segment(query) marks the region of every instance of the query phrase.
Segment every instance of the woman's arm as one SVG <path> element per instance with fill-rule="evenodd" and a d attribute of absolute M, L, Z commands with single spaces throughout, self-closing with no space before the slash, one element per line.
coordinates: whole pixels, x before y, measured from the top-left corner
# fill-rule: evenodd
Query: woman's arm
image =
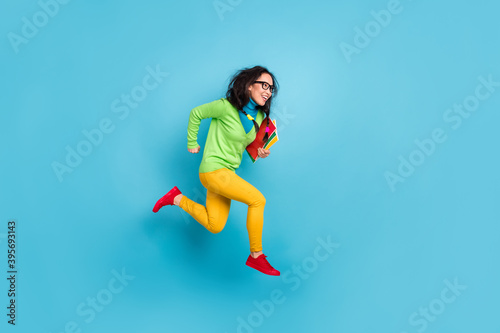
<path fill-rule="evenodd" d="M 202 119 L 211 118 L 218 118 L 222 117 L 224 113 L 226 108 L 225 103 L 230 103 L 224 99 L 220 99 L 215 101 L 201 105 L 191 110 L 189 118 L 188 126 L 187 130 L 188 134 L 187 137 L 188 143 L 187 147 L 190 152 L 195 152 L 190 150 L 198 149 L 199 145 L 197 142 L 197 136 L 199 129 L 200 124 Z"/>

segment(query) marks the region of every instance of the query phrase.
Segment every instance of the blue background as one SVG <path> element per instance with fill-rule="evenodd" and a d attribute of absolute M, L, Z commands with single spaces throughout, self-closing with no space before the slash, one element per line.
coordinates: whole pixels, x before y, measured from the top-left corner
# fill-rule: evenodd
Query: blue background
<path fill-rule="evenodd" d="M 30 23 L 43 8 L 35 1 L 6 1 L 1 4 L 1 114 L 0 235 L 2 332 L 262 332 L 499 332 L 498 314 L 500 297 L 498 260 L 500 160 L 498 156 L 500 92 L 498 85 L 455 130 L 443 117 L 446 111 L 475 93 L 481 76 L 500 83 L 500 54 L 498 26 L 500 7 L 497 2 L 401 1 L 386 26 L 371 31 L 368 45 L 347 57 L 341 50 L 342 42 L 355 46 L 356 28 L 375 27 L 372 11 L 388 10 L 388 1 L 313 2 L 293 1 L 221 1 L 226 10 L 218 13 L 213 1 L 72 1 L 52 8 L 53 17 L 38 15 L 38 33 L 15 47 L 8 36 L 21 35 L 25 16 Z M 281 88 L 271 117 L 277 120 L 280 141 L 271 149 L 271 156 L 252 165 L 246 154 L 237 173 L 258 188 L 267 198 L 263 242 L 269 261 L 289 279 L 266 276 L 245 266 L 248 249 L 245 205 L 234 201 L 225 230 L 214 236 L 178 207 L 164 207 L 157 215 L 150 212 L 157 199 L 175 185 L 201 203 L 206 193 L 197 176 L 202 154 L 192 155 L 186 149 L 186 128 L 190 109 L 223 96 L 230 76 L 240 68 L 263 64 L 277 76 Z M 17 326 L 7 325 L 7 223 L 11 219 L 17 220 Z M 86 138 L 82 131 L 96 129 L 104 118 L 114 126 L 76 167 L 58 179 L 52 163 L 65 164 L 68 146 L 74 149 Z M 446 140 L 436 146 L 426 159 L 391 189 L 385 173 L 397 174 L 400 163 L 418 149 L 415 140 L 428 140 L 437 127 L 445 133 Z M 128 114 L 114 112 L 112 102 L 141 85 L 149 67 L 169 74 Z M 324 261 L 313 260 L 319 237 L 340 244 Z M 442 291 L 451 298 L 446 282 L 464 285 L 450 304 L 441 300 Z M 109 283 L 119 286 L 113 271 L 129 275 L 120 293 L 110 294 Z M 106 301 L 100 312 L 89 310 L 88 300 L 97 296 Z M 203 150 L 209 120 L 203 121 L 198 138 Z M 431 306 L 438 314 L 427 320 L 418 312 Z M 269 305 L 273 289 L 282 293 L 280 304 Z M 310 273 L 293 273 L 293 267 L 305 264 Z M 267 310 L 259 310 L 254 301 L 268 305 Z M 77 312 L 84 305 L 87 315 Z"/>

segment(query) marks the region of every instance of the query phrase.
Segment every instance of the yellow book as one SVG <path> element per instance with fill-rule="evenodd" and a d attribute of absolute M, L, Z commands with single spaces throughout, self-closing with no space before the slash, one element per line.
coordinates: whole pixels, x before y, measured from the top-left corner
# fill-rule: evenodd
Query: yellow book
<path fill-rule="evenodd" d="M 279 140 L 278 136 L 276 123 L 275 120 L 272 120 L 273 124 L 274 124 L 276 129 L 273 132 L 270 136 L 269 140 L 268 141 L 264 146 L 263 148 L 266 149 L 268 149 L 273 145 Z"/>

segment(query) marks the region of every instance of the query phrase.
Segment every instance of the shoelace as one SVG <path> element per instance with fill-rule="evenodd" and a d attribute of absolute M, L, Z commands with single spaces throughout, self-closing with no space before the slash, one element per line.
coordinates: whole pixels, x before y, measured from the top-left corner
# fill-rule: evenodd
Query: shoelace
<path fill-rule="evenodd" d="M 259 257 L 260 260 L 262 264 L 269 268 L 274 269 L 265 258 L 267 258 L 267 256 L 265 255 L 263 255 Z"/>

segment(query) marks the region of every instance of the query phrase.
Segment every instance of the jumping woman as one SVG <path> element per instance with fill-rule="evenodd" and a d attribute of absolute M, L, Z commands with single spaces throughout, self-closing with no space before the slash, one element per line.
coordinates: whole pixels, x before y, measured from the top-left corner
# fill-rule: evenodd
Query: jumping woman
<path fill-rule="evenodd" d="M 198 153 L 200 149 L 197 139 L 201 119 L 212 118 L 199 171 L 200 182 L 207 189 L 206 206 L 197 203 L 188 198 L 175 186 L 156 203 L 153 209 L 155 213 L 164 205 L 175 205 L 181 208 L 212 233 L 218 233 L 225 227 L 232 199 L 248 205 L 246 224 L 249 236 L 250 252 L 246 265 L 266 274 L 277 276 L 281 273 L 270 265 L 262 251 L 262 238 L 265 198 L 260 191 L 235 173 L 240 164 L 246 147 L 255 140 L 260 125 L 266 120 L 266 130 L 264 142 L 268 139 L 269 119 L 272 99 L 277 93 L 277 82 L 273 74 L 262 66 L 239 70 L 232 78 L 229 84 L 226 97 L 197 107 L 191 110 L 187 130 L 187 148 L 190 153 Z M 270 153 L 269 149 L 259 148 L 258 153 L 259 158 L 266 158 Z"/>

